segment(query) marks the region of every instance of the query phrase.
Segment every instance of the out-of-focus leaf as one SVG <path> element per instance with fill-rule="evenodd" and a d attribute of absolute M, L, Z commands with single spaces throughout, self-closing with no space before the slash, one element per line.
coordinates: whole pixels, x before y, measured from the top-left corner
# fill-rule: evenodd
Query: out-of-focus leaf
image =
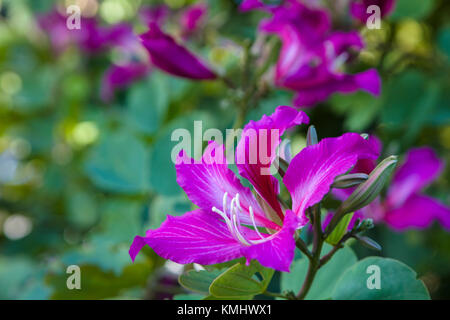
<path fill-rule="evenodd" d="M 22 257 L 10 257 L 6 258 L 0 257 L 0 299 L 48 299 L 50 291 L 43 281 L 43 274 L 44 270 L 40 267 L 38 263 L 35 263 L 30 259 Z"/>
<path fill-rule="evenodd" d="M 58 75 L 56 70 L 50 67 L 43 67 L 22 76 L 22 89 L 14 96 L 13 101 L 15 110 L 23 112 L 28 112 L 35 111 L 41 108 L 48 107 L 51 103 L 55 88 L 58 79 Z"/>
<path fill-rule="evenodd" d="M 176 182 L 175 163 L 172 159 L 172 153 L 175 159 L 181 149 L 174 149 L 179 143 L 186 142 L 191 145 L 191 149 L 186 151 L 189 156 L 194 147 L 194 120 L 201 125 L 203 133 L 199 128 L 198 133 L 202 139 L 202 135 L 207 129 L 216 127 L 216 122 L 210 113 L 204 112 L 194 112 L 184 116 L 171 122 L 163 131 L 154 144 L 152 150 L 150 166 L 150 180 L 152 188 L 160 194 L 170 196 L 180 194 L 182 190 Z M 178 140 L 172 142 L 172 133 L 176 132 L 175 130 L 182 130 L 177 132 L 185 133 L 188 135 Z M 197 144 L 201 145 L 201 140 L 197 140 Z"/>
<path fill-rule="evenodd" d="M 346 270 L 344 274 L 339 278 L 332 295 L 332 299 L 345 300 L 417 300 L 430 299 L 429 294 L 425 286 L 422 281 L 417 279 L 417 274 L 410 268 L 401 262 L 388 258 L 374 257 L 370 257 L 360 261 Z M 373 279 L 369 277 L 377 277 L 379 269 L 380 283 L 380 288 L 369 288 L 369 284 Z"/>
<path fill-rule="evenodd" d="M 397 0 L 395 10 L 391 16 L 390 19 L 394 20 L 398 20 L 406 18 L 418 19 L 422 19 L 427 17 L 431 12 L 435 4 L 435 0 L 429 0 L 425 1 L 421 0 Z"/>
<path fill-rule="evenodd" d="M 51 274 L 47 276 L 47 282 L 53 289 L 51 299 L 102 299 L 114 297 L 131 288 L 144 286 L 148 277 L 152 271 L 148 263 L 135 263 L 124 268 L 120 274 L 116 274 L 112 272 L 107 272 L 94 265 L 80 265 L 81 277 L 81 289 L 68 290 L 66 283 L 67 279 L 70 275 L 65 273 L 55 274 Z"/>
<path fill-rule="evenodd" d="M 130 124 L 138 130 L 148 134 L 152 134 L 156 132 L 160 126 L 164 118 L 169 102 L 169 88 L 167 76 L 155 71 L 149 78 L 149 80 L 138 84 L 132 88 L 129 94 L 127 106 L 127 119 Z"/>
<path fill-rule="evenodd" d="M 334 94 L 330 100 L 330 104 L 332 107 L 338 114 L 347 116 L 344 123 L 345 128 L 351 131 L 360 132 L 368 128 L 378 115 L 380 110 L 380 99 L 372 96 L 365 92 L 359 91 L 350 95 L 346 95 Z"/>
<path fill-rule="evenodd" d="M 135 136 L 125 131 L 121 130 L 104 136 L 102 141 L 90 152 L 89 156 L 84 165 L 85 171 L 91 180 L 99 187 L 109 191 L 134 194 L 139 193 L 143 193 L 149 190 L 149 152 L 147 147 Z"/>
<path fill-rule="evenodd" d="M 191 203 L 183 193 L 182 195 L 170 197 L 164 196 L 156 196 L 152 201 L 148 211 L 149 219 L 149 229 L 155 229 L 159 227 L 161 223 L 165 221 L 168 215 L 177 216 L 181 215 L 191 210 Z"/>

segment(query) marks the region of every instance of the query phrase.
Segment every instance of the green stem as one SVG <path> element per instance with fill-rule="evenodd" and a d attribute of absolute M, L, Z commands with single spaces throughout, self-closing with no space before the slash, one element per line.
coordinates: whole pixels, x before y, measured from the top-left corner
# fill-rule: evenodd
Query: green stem
<path fill-rule="evenodd" d="M 262 294 L 267 296 L 281 298 L 289 300 L 292 299 L 288 296 L 280 293 L 269 292 L 271 291 L 266 291 L 262 293 Z"/>
<path fill-rule="evenodd" d="M 315 276 L 321 265 L 320 262 L 320 257 L 324 241 L 324 238 L 322 232 L 321 217 L 320 208 L 317 204 L 313 209 L 313 224 L 314 234 L 312 256 L 310 259 L 307 274 L 304 282 L 300 291 L 297 296 L 297 299 L 304 299 L 308 293 L 313 283 Z"/>

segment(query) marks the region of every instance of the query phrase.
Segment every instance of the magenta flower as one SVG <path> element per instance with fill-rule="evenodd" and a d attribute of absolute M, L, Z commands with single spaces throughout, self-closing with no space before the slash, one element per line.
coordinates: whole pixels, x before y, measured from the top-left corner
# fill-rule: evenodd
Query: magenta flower
<path fill-rule="evenodd" d="M 139 62 L 132 62 L 125 65 L 111 65 L 105 73 L 102 80 L 102 85 L 100 94 L 101 98 L 104 102 L 110 102 L 113 98 L 116 90 L 125 88 L 136 81 L 144 77 L 149 73 L 151 69 L 149 65 L 145 63 Z"/>
<path fill-rule="evenodd" d="M 200 60 L 184 47 L 180 45 L 170 36 L 162 32 L 158 25 L 151 23 L 149 31 L 148 31 L 140 36 L 142 44 L 147 50 L 149 52 L 152 63 L 159 68 L 173 75 L 186 78 L 201 80 L 212 79 L 216 78 L 215 73 Z"/>
<path fill-rule="evenodd" d="M 242 4 L 241 9 L 257 8 L 262 9 L 270 13 L 271 17 L 262 21 L 259 29 L 265 32 L 278 34 L 282 42 L 282 48 L 275 72 L 275 85 L 295 91 L 294 105 L 298 107 L 311 106 L 326 99 L 335 92 L 346 93 L 351 93 L 361 89 L 377 96 L 380 92 L 381 84 L 380 78 L 376 70 L 372 69 L 356 74 L 346 74 L 340 70 L 350 57 L 349 53 L 350 49 L 359 51 L 365 46 L 358 32 L 330 32 L 331 24 L 330 19 L 326 11 L 316 8 L 310 8 L 296 0 L 289 0 L 278 6 L 265 6 L 259 1 L 247 1 Z"/>
<path fill-rule="evenodd" d="M 130 26 L 126 24 L 119 24 L 109 27 L 99 26 L 96 18 L 81 18 L 81 29 L 77 29 L 69 30 L 66 25 L 66 17 L 55 10 L 38 17 L 39 26 L 47 33 L 54 50 L 58 53 L 65 51 L 70 45 L 75 45 L 85 52 L 90 54 L 100 52 L 111 46 L 121 45 L 129 41 L 129 39 L 134 37 Z"/>
<path fill-rule="evenodd" d="M 162 4 L 164 5 L 148 6 L 142 6 L 139 11 L 138 13 L 139 17 L 142 22 L 143 23 L 148 26 L 152 23 L 155 23 L 161 26 L 162 25 L 164 24 L 169 14 L 169 9 L 166 5 Z"/>
<path fill-rule="evenodd" d="M 446 229 L 450 229 L 450 209 L 436 200 L 425 195 L 421 194 L 421 190 L 431 183 L 441 174 L 443 167 L 443 162 L 439 159 L 431 148 L 427 147 L 421 147 L 410 150 L 407 154 L 403 164 L 395 171 L 392 181 L 387 191 L 386 196 L 382 199 L 378 198 L 367 206 L 355 213 L 353 221 L 357 218 L 372 218 L 375 223 L 383 222 L 393 229 L 399 231 L 411 228 L 424 228 L 429 227 L 434 220 L 440 222 Z M 358 162 L 352 172 L 368 173 L 374 169 L 375 165 L 374 161 L 368 160 Z M 345 200 L 352 191 L 351 189 L 340 189 L 332 191 L 338 199 Z M 371 137 L 371 143 L 381 150 L 381 145 L 377 138 Z"/>
<path fill-rule="evenodd" d="M 381 17 L 385 17 L 393 11 L 395 6 L 395 0 L 352 0 L 350 7 L 350 12 L 353 17 L 358 20 L 364 24 L 368 21 L 367 20 L 372 13 L 367 14 L 367 8 L 372 5 L 377 5 L 380 9 Z"/>
<path fill-rule="evenodd" d="M 181 33 L 183 37 L 187 37 L 193 33 L 197 31 L 204 21 L 207 14 L 208 6 L 204 3 L 199 3 L 191 6 L 186 9 L 182 14 L 180 20 L 181 27 L 182 29 Z"/>
<path fill-rule="evenodd" d="M 295 244 L 294 234 L 296 229 L 303 227 L 308 221 L 305 212 L 307 208 L 319 202 L 328 192 L 335 177 L 349 170 L 360 158 L 373 158 L 377 156 L 367 142 L 357 134 L 349 133 L 337 138 L 323 139 L 319 144 L 305 148 L 293 158 L 283 180 L 292 197 L 293 204 L 291 209 L 285 208 L 277 199 L 280 189 L 278 180 L 267 172 L 276 156 L 276 150 L 281 141 L 280 137 L 287 129 L 309 121 L 308 117 L 302 112 L 286 106 L 279 106 L 271 116 L 264 116 L 258 121 L 246 124 L 236 150 L 236 162 L 240 175 L 248 180 L 257 192 L 253 194 L 251 189 L 243 186 L 238 178 L 228 167 L 223 146 L 219 146 L 214 142 L 210 142 L 200 162 L 190 158 L 182 151 L 178 157 L 176 166 L 177 181 L 192 202 L 200 208 L 178 217 L 169 217 L 158 229 L 147 231 L 146 237 L 136 236 L 130 250 L 130 255 L 133 260 L 143 246 L 148 244 L 160 256 L 182 264 L 197 263 L 206 265 L 219 263 L 243 257 L 248 261 L 255 258 L 264 266 L 287 272 L 294 256 Z M 273 139 L 273 132 L 277 133 Z"/>

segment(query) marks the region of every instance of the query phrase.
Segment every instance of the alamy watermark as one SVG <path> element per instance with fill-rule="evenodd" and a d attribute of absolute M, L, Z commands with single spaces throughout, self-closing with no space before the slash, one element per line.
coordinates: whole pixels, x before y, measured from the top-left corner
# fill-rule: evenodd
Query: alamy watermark
<path fill-rule="evenodd" d="M 379 266 L 377 265 L 369 265 L 366 270 L 366 273 L 371 275 L 367 278 L 366 285 L 369 290 L 373 290 L 375 289 L 380 290 L 381 288 L 381 270 Z"/>
<path fill-rule="evenodd" d="M 371 15 L 367 18 L 366 25 L 369 30 L 370 29 L 381 29 L 381 10 L 379 6 L 377 5 L 371 5 L 367 7 L 366 13 Z"/>
<path fill-rule="evenodd" d="M 81 288 L 81 270 L 79 266 L 77 265 L 71 265 L 67 267 L 66 272 L 66 273 L 71 275 L 66 279 L 66 285 L 69 290 L 77 289 L 80 290 Z"/>
<path fill-rule="evenodd" d="M 66 27 L 70 30 L 80 30 L 81 28 L 81 8 L 77 5 L 71 5 L 66 8 L 67 19 L 66 20 Z"/>

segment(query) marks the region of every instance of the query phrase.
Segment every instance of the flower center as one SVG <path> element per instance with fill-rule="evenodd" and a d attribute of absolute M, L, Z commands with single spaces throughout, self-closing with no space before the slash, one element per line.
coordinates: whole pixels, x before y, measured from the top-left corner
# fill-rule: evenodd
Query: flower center
<path fill-rule="evenodd" d="M 264 237 L 259 231 L 256 224 L 253 208 L 249 205 L 249 211 L 248 213 L 255 232 L 256 232 L 260 239 L 252 240 L 248 239 L 245 235 L 245 232 L 242 231 L 242 227 L 240 221 L 240 216 L 246 212 L 242 208 L 239 201 L 239 192 L 231 200 L 229 211 L 227 215 L 228 199 L 228 194 L 229 193 L 225 192 L 223 198 L 223 205 L 222 210 L 217 209 L 216 207 L 212 207 L 212 211 L 220 215 L 224 219 L 231 234 L 236 240 L 243 244 L 247 246 L 264 242 L 268 240 L 273 236 Z"/>

